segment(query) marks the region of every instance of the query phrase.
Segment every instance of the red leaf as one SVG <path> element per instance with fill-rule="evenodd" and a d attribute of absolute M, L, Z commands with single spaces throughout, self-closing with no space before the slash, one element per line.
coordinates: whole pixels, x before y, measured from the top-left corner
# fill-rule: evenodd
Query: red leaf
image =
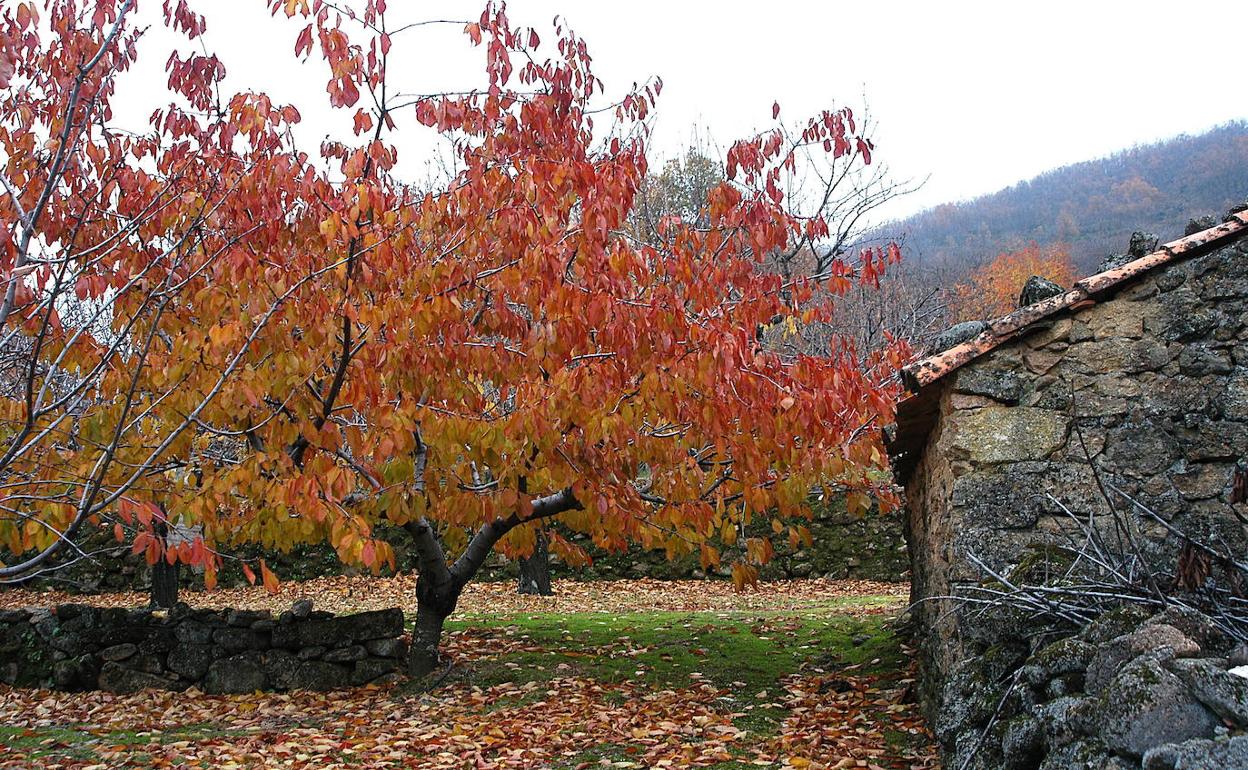
<path fill-rule="evenodd" d="M 256 581 L 256 577 L 254 572 L 247 563 L 242 563 L 242 570 L 244 575 L 250 584 L 254 585 Z"/>
<path fill-rule="evenodd" d="M 309 24 L 300 34 L 297 38 L 294 51 L 297 56 L 305 52 L 310 52 L 312 47 L 312 25 Z"/>
<path fill-rule="evenodd" d="M 780 110 L 780 105 L 775 101 L 772 108 L 772 115 L 773 119 L 779 118 Z"/>
<path fill-rule="evenodd" d="M 267 566 L 263 558 L 260 563 L 263 584 L 266 591 L 271 594 L 278 592 L 279 582 L 276 576 Z"/>

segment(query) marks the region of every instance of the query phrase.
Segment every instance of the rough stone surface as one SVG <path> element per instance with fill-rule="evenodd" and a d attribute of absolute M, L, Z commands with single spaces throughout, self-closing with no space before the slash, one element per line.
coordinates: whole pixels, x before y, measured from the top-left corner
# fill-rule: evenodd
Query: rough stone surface
<path fill-rule="evenodd" d="M 1021 308 L 1064 293 L 1065 289 L 1058 284 L 1044 277 L 1032 275 L 1026 282 L 1020 293 L 1018 304 Z"/>
<path fill-rule="evenodd" d="M 973 411 L 959 422 L 957 440 L 952 444 L 951 451 L 963 454 L 973 463 L 983 465 L 1043 460 L 1065 443 L 1069 422 L 1065 416 L 1057 412 L 1029 407 L 997 407 L 993 406 Z"/>
<path fill-rule="evenodd" d="M 1248 553 L 1248 530 L 1237 516 L 1248 516 L 1248 505 L 1233 502 L 1235 473 L 1248 459 L 1248 237 L 1174 262 L 1097 296 L 1095 302 L 1036 324 L 995 349 L 968 362 L 924 391 L 935 416 L 906 483 L 908 548 L 922 673 L 920 692 L 929 715 L 942 710 L 942 686 L 961 661 L 979 656 L 1009 636 L 1029 633 L 1024 619 L 1004 621 L 990 613 L 955 612 L 952 597 L 971 591 L 993 573 L 1004 576 L 1062 575 L 1072 537 L 1079 537 L 1076 519 L 1112 537 L 1113 523 L 1101 487 L 1117 489 L 1167 522 L 1220 542 L 1230 553 Z M 1090 682 L 1079 682 L 1079 671 L 1051 675 L 1039 669 L 1031 675 L 1046 680 L 1036 694 L 1045 698 L 1106 686 L 1118 667 L 1131 661 L 1131 649 L 1120 647 L 1083 671 Z M 1169 576 L 1184 543 L 1157 521 L 1134 510 L 1132 518 L 1143 557 Z M 1231 652 L 1209 648 L 1209 629 L 1195 628 L 1176 617 L 1158 620 L 1190 642 L 1157 649 L 1158 660 Z M 1153 236 L 1140 233 L 1126 249 L 1130 258 L 1154 249 Z M 1096 639 L 1079 637 L 1095 647 L 1135 630 L 1138 623 Z M 959 339 L 970 338 L 985 328 L 979 324 L 960 329 Z M 1209 578 L 1227 590 L 1221 570 Z"/>
<path fill-rule="evenodd" d="M 948 349 L 973 338 L 987 330 L 988 326 L 984 321 L 968 321 L 954 325 L 936 337 L 932 344 L 933 349 L 937 351 Z"/>
<path fill-rule="evenodd" d="M 1225 740 L 1215 740 L 1201 739 L 1160 746 L 1154 748 L 1145 753 L 1142 763 L 1143 770 L 1239 770 L 1248 767 L 1248 736 L 1238 736 Z"/>
<path fill-rule="evenodd" d="M 1099 731 L 1107 747 L 1116 752 L 1133 756 L 1142 756 L 1144 752 L 1160 743 L 1180 742 L 1191 739 L 1212 737 L 1218 722 L 1192 695 L 1178 678 L 1168 671 L 1155 659 L 1142 657 L 1124 666 L 1108 685 L 1101 700 L 1101 710 L 1099 714 Z"/>
<path fill-rule="evenodd" d="M 203 682 L 204 692 L 211 694 L 242 694 L 266 689 L 268 684 L 264 671 L 257 661 L 248 656 L 240 655 L 218 660 L 212 663 Z"/>
<path fill-rule="evenodd" d="M 1224 720 L 1248 728 L 1248 679 L 1232 674 L 1224 667 L 1209 659 L 1174 660 L 1168 666 L 1186 685 L 1195 698 Z"/>
<path fill-rule="evenodd" d="M 0 682 L 18 686 L 42 686 L 71 691 L 101 689 L 124 694 L 150 688 L 182 690 L 193 686 L 213 693 L 243 693 L 267 689 L 329 689 L 369 683 L 397 672 L 408 649 L 403 636 L 403 613 L 397 609 L 338 616 L 309 611 L 301 618 L 290 612 L 275 622 L 267 612 L 231 610 L 194 610 L 182 604 L 165 613 L 148 610 L 102 609 L 68 604 L 49 609 L 5 610 L 0 615 Z"/>

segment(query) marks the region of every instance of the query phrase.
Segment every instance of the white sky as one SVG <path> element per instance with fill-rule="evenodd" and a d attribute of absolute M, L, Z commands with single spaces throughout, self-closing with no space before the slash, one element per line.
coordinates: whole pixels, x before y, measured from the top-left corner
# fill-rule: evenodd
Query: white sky
<path fill-rule="evenodd" d="M 536 27 L 545 41 L 553 41 L 552 17 L 560 13 L 587 42 L 609 96 L 617 97 L 632 83 L 659 74 L 664 82 L 652 144 L 657 156 L 677 154 L 689 143 L 695 126 L 705 127 L 720 147 L 770 124 L 771 104 L 779 101 L 784 119 L 796 120 L 830 106 L 861 107 L 865 99 L 876 128 L 876 158 L 887 163 L 897 178 L 928 179 L 925 188 L 885 210 L 892 218 L 940 203 L 987 193 L 1061 165 L 1248 116 L 1248 101 L 1242 97 L 1243 51 L 1232 33 L 1244 10 L 1238 1 L 1050 1 L 1041 3 L 769 0 L 765 2 L 510 0 L 507 12 L 514 25 Z M 227 63 L 230 89 L 254 88 L 300 107 L 309 148 L 331 130 L 344 135 L 350 112 L 324 109 L 324 64 L 299 65 L 292 57 L 299 23 L 269 17 L 263 0 L 217 0 L 210 4 L 207 44 Z M 407 53 L 390 70 L 405 91 L 426 92 L 481 85 L 482 50 L 469 48 L 459 26 L 432 26 L 395 38 L 394 47 Z M 484 0 L 389 0 L 393 21 L 478 17 Z M 163 61 L 150 56 L 123 83 L 122 113 L 150 114 L 143 83 L 163 84 Z M 409 163 L 429 146 L 401 145 Z M 144 15 L 156 12 L 156 0 L 143 0 Z"/>

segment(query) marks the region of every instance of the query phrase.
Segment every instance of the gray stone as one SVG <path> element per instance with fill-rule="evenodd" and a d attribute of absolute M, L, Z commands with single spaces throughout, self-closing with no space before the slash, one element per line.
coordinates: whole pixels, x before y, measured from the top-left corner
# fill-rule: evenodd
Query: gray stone
<path fill-rule="evenodd" d="M 1168 668 L 1178 675 L 1197 699 L 1221 718 L 1240 727 L 1248 727 L 1248 679 L 1235 675 L 1206 657 L 1171 661 Z"/>
<path fill-rule="evenodd" d="M 1085 680 L 1087 692 L 1097 693 L 1108 684 L 1125 664 L 1142 655 L 1149 654 L 1158 659 L 1167 659 L 1175 657 L 1189 657 L 1200 652 L 1199 645 L 1172 626 L 1161 624 L 1146 624 L 1129 633 L 1103 643 L 1093 656 L 1088 665 Z"/>
<path fill-rule="evenodd" d="M 373 658 L 369 657 L 356 661 L 351 674 L 350 683 L 355 686 L 367 684 L 374 681 L 383 676 L 396 672 L 401 664 L 398 660 L 391 658 Z"/>
<path fill-rule="evenodd" d="M 1018 375 L 1012 372 L 993 371 L 976 368 L 970 368 L 958 372 L 954 379 L 953 390 L 959 393 L 984 396 L 1006 404 L 1017 404 L 1023 390 L 1023 384 Z"/>
<path fill-rule="evenodd" d="M 1066 442 L 1069 421 L 1065 415 L 1047 410 L 1020 406 L 1016 407 L 987 407 L 959 415 L 951 450 L 964 455 L 973 462 L 983 464 L 994 464 L 1044 459 Z"/>
<path fill-rule="evenodd" d="M 406 656 L 407 652 L 407 645 L 405 641 L 401 639 L 382 639 L 370 640 L 365 643 L 365 647 L 370 655 L 389 658 L 402 658 Z"/>
<path fill-rule="evenodd" d="M 357 641 L 401 637 L 404 631 L 403 625 L 404 619 L 403 612 L 399 609 L 394 608 L 360 613 L 342 617 L 341 622 L 351 630 L 351 638 Z"/>
<path fill-rule="evenodd" d="M 1042 276 L 1033 275 L 1029 277 L 1021 291 L 1018 301 L 1018 306 L 1023 307 L 1031 305 L 1049 298 L 1063 294 L 1065 290 L 1062 286 Z"/>
<path fill-rule="evenodd" d="M 988 324 L 983 321 L 967 321 L 955 325 L 938 335 L 932 342 L 933 351 L 943 351 L 974 338 L 988 329 Z"/>
<path fill-rule="evenodd" d="M 202 686 L 204 692 L 211 694 L 244 694 L 266 689 L 267 681 L 264 670 L 255 659 L 247 655 L 239 655 L 214 661 L 209 667 Z"/>
<path fill-rule="evenodd" d="M 302 660 L 320 659 L 326 653 L 326 647 L 317 645 L 317 646 L 308 647 L 298 650 L 297 657 Z"/>
<path fill-rule="evenodd" d="M 175 628 L 175 636 L 178 642 L 186 644 L 211 644 L 213 629 L 208 625 L 195 621 L 184 621 Z"/>
<path fill-rule="evenodd" d="M 276 689 L 281 690 L 292 689 L 299 682 L 298 673 L 302 661 L 293 654 L 285 650 L 272 649 L 261 653 L 260 663 L 271 686 Z"/>
<path fill-rule="evenodd" d="M 1095 732 L 1091 715 L 1095 708 L 1095 701 L 1089 698 L 1074 696 L 1061 696 L 1040 706 L 1036 710 L 1045 742 L 1050 750 L 1090 736 Z"/>
<path fill-rule="evenodd" d="M 300 598 L 292 604 L 290 612 L 292 617 L 301 619 L 309 616 L 314 607 L 313 600 L 309 598 Z"/>
<path fill-rule="evenodd" d="M 169 669 L 184 678 L 193 681 L 197 681 L 205 676 L 213 659 L 213 649 L 210 645 L 198 644 L 184 644 L 176 647 L 168 654 L 167 665 Z"/>
<path fill-rule="evenodd" d="M 1111 758 L 1105 746 L 1093 739 L 1082 739 L 1060 747 L 1050 752 L 1040 764 L 1037 770 L 1108 770 L 1107 764 Z"/>
<path fill-rule="evenodd" d="M 332 650 L 325 653 L 322 657 L 323 661 L 339 663 L 351 662 L 363 659 L 368 655 L 365 649 L 362 645 L 352 645 L 347 647 Z"/>
<path fill-rule="evenodd" d="M 1248 736 L 1238 736 L 1225 740 L 1215 740 L 1201 739 L 1162 745 L 1149 750 L 1144 755 L 1142 763 L 1143 770 L 1243 770 L 1248 767 Z"/>
<path fill-rule="evenodd" d="M 1226 651 L 1230 646 L 1230 640 L 1222 630 L 1216 626 L 1211 618 L 1197 610 L 1185 606 L 1171 605 L 1150 619 L 1146 625 L 1167 625 L 1179 630 L 1186 636 L 1197 643 L 1203 651 Z"/>
<path fill-rule="evenodd" d="M 1138 231 L 1131 233 L 1129 243 L 1128 252 L 1132 258 L 1137 259 L 1141 258 L 1157 250 L 1159 239 L 1155 234 Z"/>
<path fill-rule="evenodd" d="M 1010 720 L 1006 723 L 1001 735 L 1001 747 L 1003 758 L 1009 767 L 1027 767 L 1036 765 L 1042 755 L 1043 733 L 1040 721 L 1032 715 L 1021 715 Z"/>
<path fill-rule="evenodd" d="M 1033 488 L 1035 477 L 993 472 L 976 472 L 959 477 L 954 481 L 951 496 L 952 504 L 964 511 L 967 526 L 1006 529 L 1029 528 L 1035 526 L 1040 515 L 1046 511 L 1046 500 L 1043 491 Z"/>
<path fill-rule="evenodd" d="M 290 680 L 290 689 L 304 689 L 321 691 L 336 689 L 348 686 L 350 682 L 350 669 L 344 666 L 322 661 L 302 661 L 292 674 Z"/>
<path fill-rule="evenodd" d="M 121 694 L 127 694 L 136 692 L 146 689 L 175 689 L 175 683 L 169 679 L 156 674 L 126 668 L 115 662 L 106 662 L 100 670 L 98 681 L 99 688 L 106 691 Z"/>
<path fill-rule="evenodd" d="M 1097 731 L 1107 747 L 1119 754 L 1137 757 L 1156 745 L 1212 737 L 1218 722 L 1207 709 L 1195 700 L 1176 676 L 1165 669 L 1157 660 L 1145 656 L 1136 659 L 1122 668 L 1105 689 L 1097 718 Z"/>
<path fill-rule="evenodd" d="M 59 661 L 53 665 L 53 681 L 57 689 L 71 691 L 93 690 L 97 688 L 100 669 L 100 664 L 97 658 L 91 655 L 83 655 L 76 658 Z"/>
<path fill-rule="evenodd" d="M 243 628 L 251 628 L 255 622 L 271 619 L 271 613 L 267 610 L 240 610 L 234 609 L 227 613 L 226 620 L 227 624 L 234 627 Z"/>
<path fill-rule="evenodd" d="M 1049 680 L 1063 675 L 1077 673 L 1081 679 L 1089 663 L 1096 653 L 1095 647 L 1075 637 L 1071 637 L 1058 641 L 1043 648 L 1032 657 L 1024 669 L 1024 677 L 1032 686 L 1038 686 Z"/>
<path fill-rule="evenodd" d="M 1119 268 L 1135 260 L 1130 254 L 1110 254 L 1101 259 L 1095 271 L 1099 273 Z"/>
<path fill-rule="evenodd" d="M 1190 344 L 1183 347 L 1179 357 L 1180 372 L 1189 376 L 1217 375 L 1228 374 L 1233 370 L 1234 366 L 1229 350 L 1215 348 L 1207 344 Z"/>
<path fill-rule="evenodd" d="M 215 630 L 212 637 L 214 643 L 227 652 L 239 652 L 245 650 L 259 650 L 268 647 L 268 641 L 264 633 L 247 627 L 229 627 Z"/>
<path fill-rule="evenodd" d="M 1232 649 L 1228 656 L 1228 665 L 1232 667 L 1236 667 L 1248 665 L 1248 644 L 1241 643 Z"/>
<path fill-rule="evenodd" d="M 137 652 L 138 648 L 135 644 L 129 643 L 124 643 L 103 649 L 98 653 L 99 657 L 105 661 L 122 661 L 131 657 Z"/>
<path fill-rule="evenodd" d="M 1190 219 L 1185 227 L 1184 234 L 1185 236 L 1194 234 L 1218 226 L 1218 221 L 1213 215 L 1205 215 L 1200 217 Z"/>

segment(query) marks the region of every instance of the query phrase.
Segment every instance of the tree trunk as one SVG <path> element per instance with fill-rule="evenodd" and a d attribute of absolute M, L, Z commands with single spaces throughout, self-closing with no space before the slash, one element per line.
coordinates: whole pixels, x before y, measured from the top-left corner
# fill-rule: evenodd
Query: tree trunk
<path fill-rule="evenodd" d="M 519 559 L 519 572 L 518 593 L 525 594 L 548 596 L 553 594 L 549 562 L 549 555 L 548 543 L 544 530 L 539 528 L 536 532 L 534 549 L 532 555 Z"/>
<path fill-rule="evenodd" d="M 454 610 L 462 588 L 451 582 L 434 587 L 422 575 L 417 582 L 417 610 L 408 662 L 408 675 L 414 679 L 425 677 L 436 669 L 441 661 L 439 647 L 445 621 Z"/>
<path fill-rule="evenodd" d="M 178 602 L 179 580 L 179 563 L 169 564 L 164 557 L 164 548 L 162 548 L 160 557 L 152 566 L 150 597 L 150 606 L 157 608 L 170 609 Z M 163 523 L 158 523 L 155 528 L 157 536 L 161 539 L 163 545 L 167 546 L 167 525 Z"/>
<path fill-rule="evenodd" d="M 150 602 L 153 607 L 168 609 L 173 607 L 178 602 L 179 580 L 179 564 L 169 564 L 162 558 L 153 565 Z"/>

